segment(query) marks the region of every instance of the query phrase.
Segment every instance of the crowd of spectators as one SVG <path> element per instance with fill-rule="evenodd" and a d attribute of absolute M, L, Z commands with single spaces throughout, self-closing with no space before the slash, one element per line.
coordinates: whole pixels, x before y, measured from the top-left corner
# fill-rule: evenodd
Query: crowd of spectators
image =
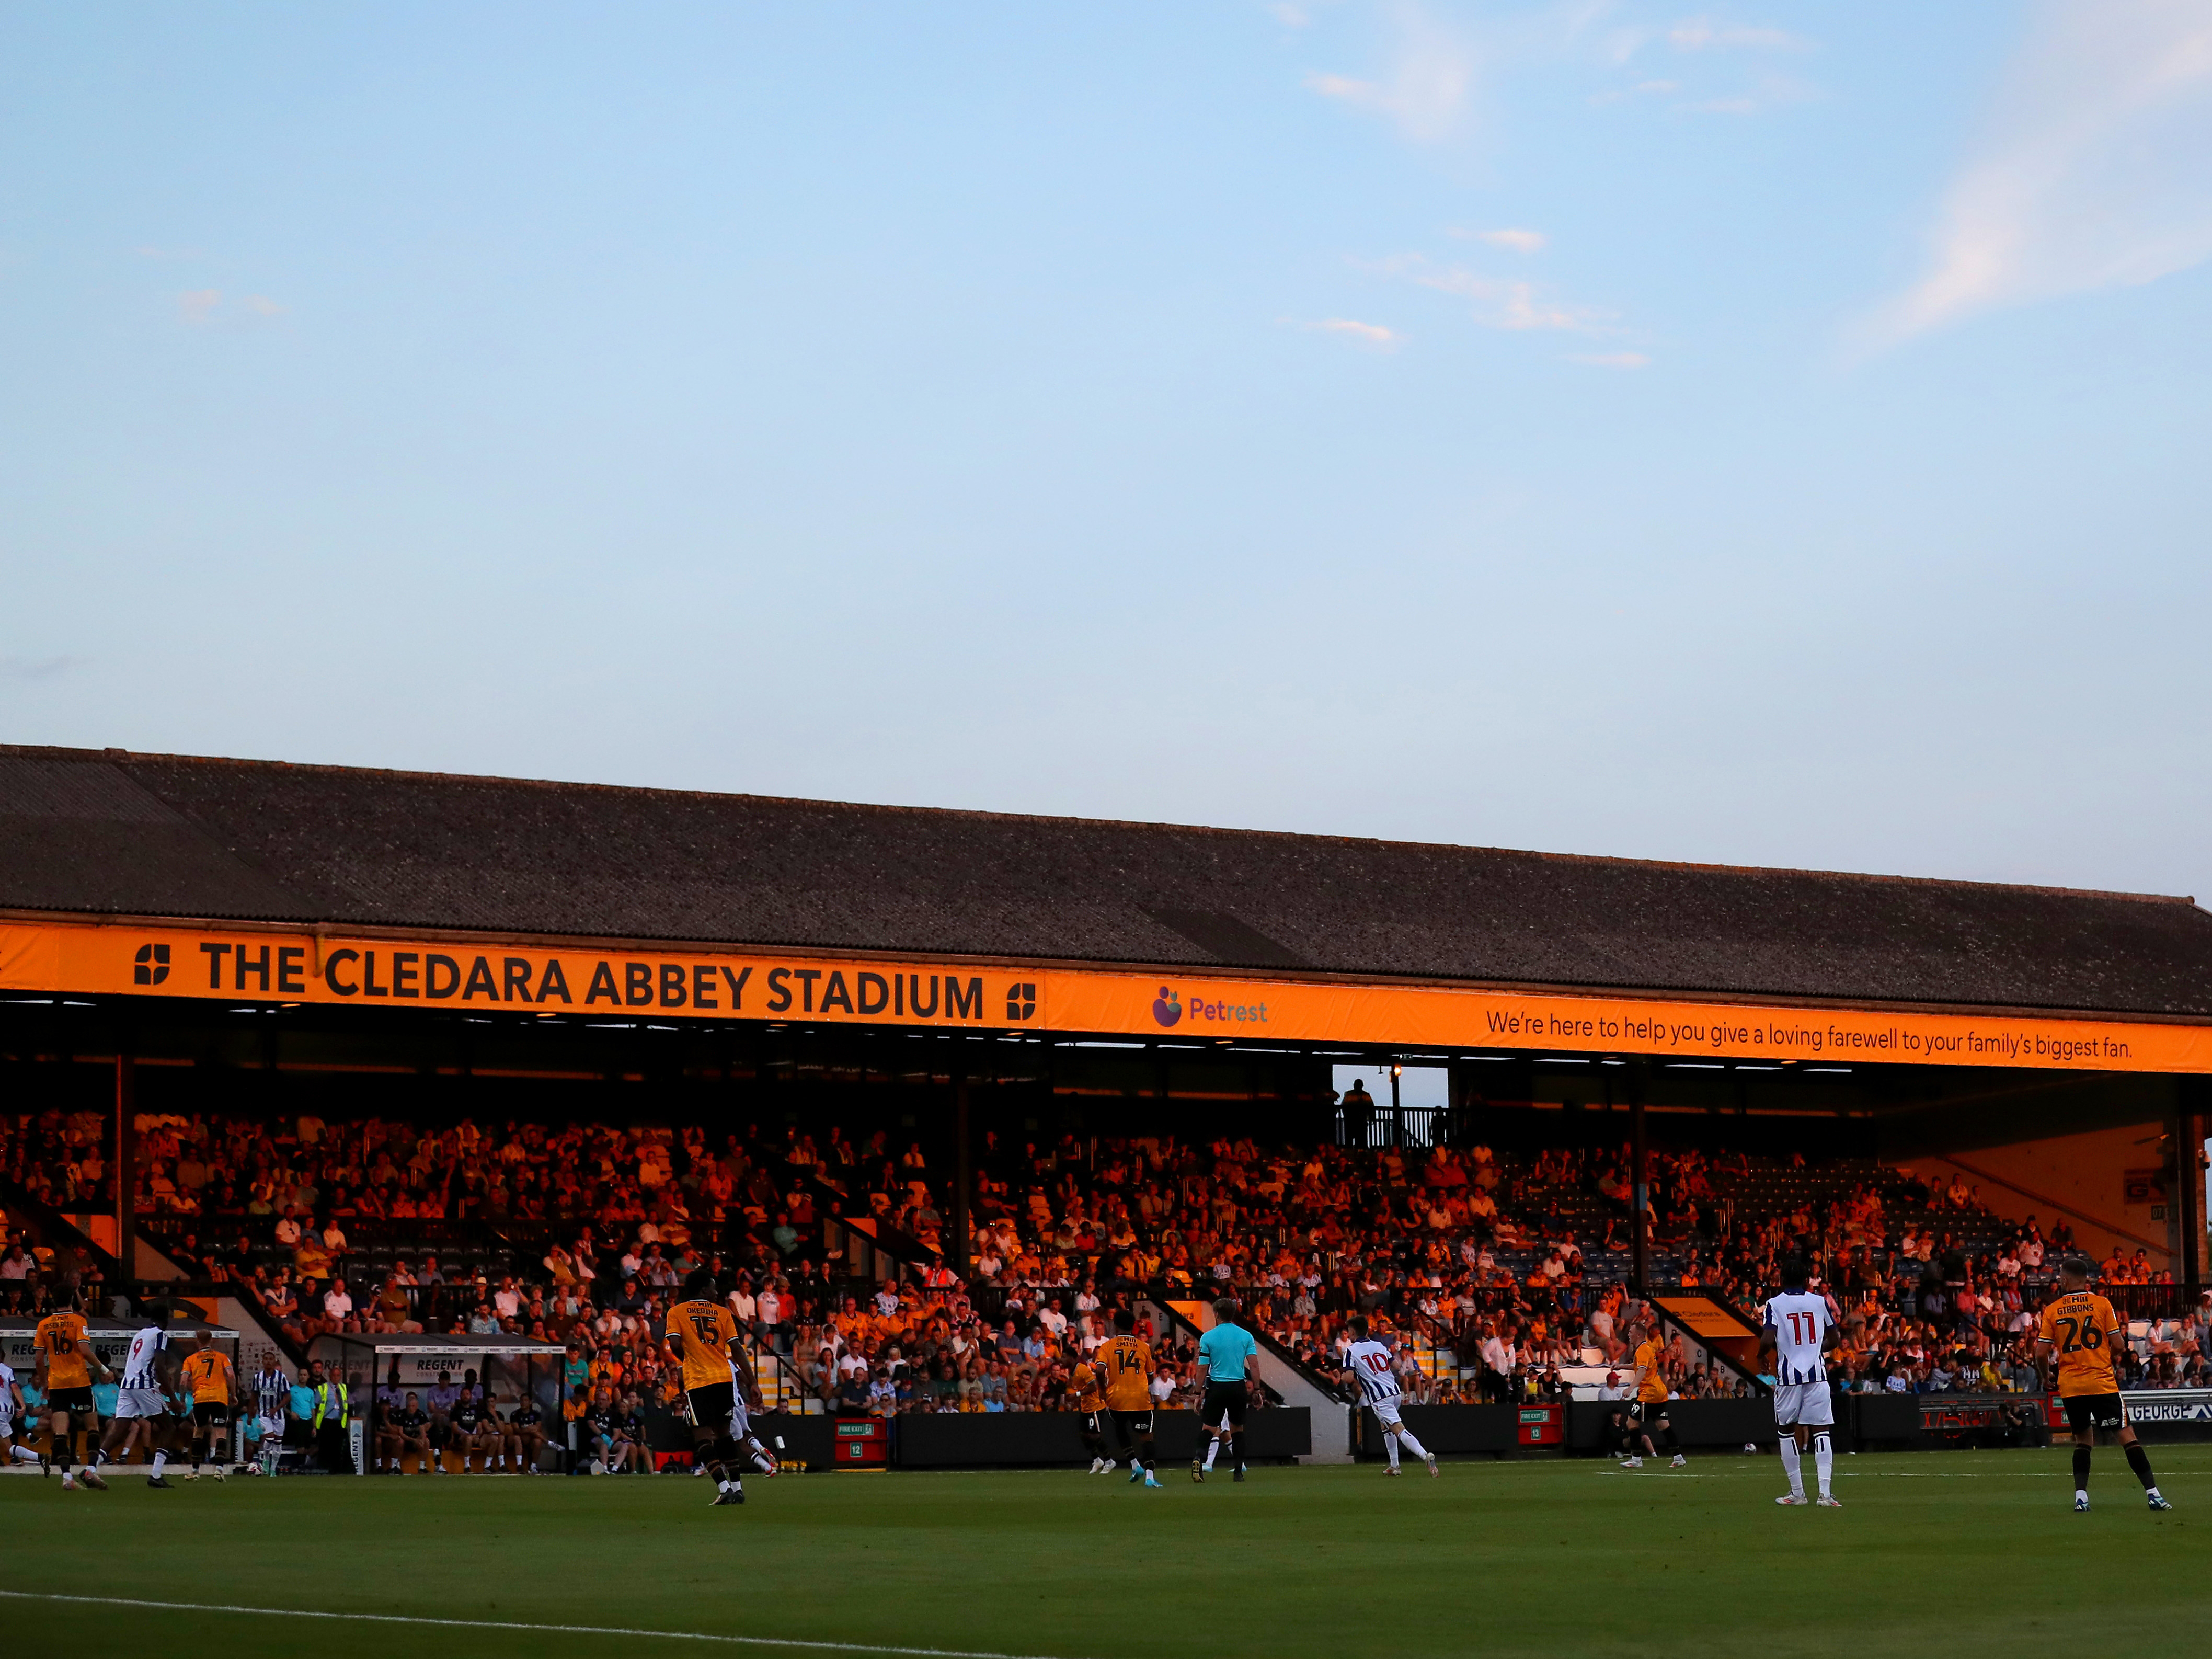
<path fill-rule="evenodd" d="M 1025 1411 L 1064 1404 L 1071 1369 L 1104 1337 L 1114 1306 L 1238 1295 L 1256 1326 L 1313 1373 L 1334 1370 L 1352 1314 L 1399 1335 L 1407 1389 L 1421 1400 L 1537 1398 L 1561 1393 L 1577 1366 L 1621 1364 L 1644 1316 L 1623 1288 L 1635 1228 L 1648 1228 L 1655 1284 L 1709 1288 L 1746 1310 L 1773 1291 L 1784 1260 L 1809 1258 L 1846 1316 L 1838 1370 L 1853 1388 L 1915 1391 L 2031 1386 L 2033 1321 L 2068 1230 L 1999 1220 L 1962 1180 L 1930 1186 L 1893 1169 L 1680 1151 L 1651 1154 L 1646 1213 L 1635 1216 L 1627 1148 L 1267 1146 L 1250 1138 L 981 1139 L 973 1162 L 971 1272 L 962 1280 L 938 1263 L 951 1226 L 939 1172 L 917 1141 L 788 1128 L 710 1136 L 696 1127 L 327 1121 L 311 1115 L 278 1120 L 210 1115 L 145 1120 L 138 1135 L 137 1210 L 190 1275 L 235 1281 L 299 1351 L 323 1334 L 416 1330 L 531 1337 L 565 1346 L 562 1409 L 619 1413 L 673 1400 L 659 1355 L 659 1314 L 694 1267 L 713 1267 L 762 1354 L 768 1387 L 850 1410 Z M 0 1118 L 0 1170 L 47 1203 L 113 1182 L 98 1116 Z M 2130 1386 L 2211 1386 L 2203 1312 L 2170 1310 L 2120 1358 Z M 1683 1396 L 1746 1392 L 1748 1376 L 1674 1338 L 1662 1361 Z M 1165 1401 L 1193 1386 L 1183 1327 L 1155 1329 Z M 918 1267 L 898 1282 L 855 1277 L 854 1229 Z M 0 1299 L 35 1300 L 38 1274 L 24 1252 L 0 1252 Z M 2112 1285 L 2154 1279 L 2141 1251 L 2104 1264 Z"/>
<path fill-rule="evenodd" d="M 0 1176 L 34 1200 L 59 1210 L 90 1205 L 114 1207 L 114 1182 L 112 1152 L 112 1115 L 87 1109 L 67 1113 L 52 1110 L 39 1113 L 0 1114 Z"/>

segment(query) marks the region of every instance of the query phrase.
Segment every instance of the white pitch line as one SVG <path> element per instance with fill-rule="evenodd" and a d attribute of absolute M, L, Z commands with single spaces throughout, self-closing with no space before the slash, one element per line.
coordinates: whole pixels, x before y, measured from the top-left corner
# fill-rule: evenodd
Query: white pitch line
<path fill-rule="evenodd" d="M 919 1656 L 922 1659 L 1035 1659 L 1038 1656 L 981 1651 L 649 1629 L 461 1619 L 200 1603 L 0 1589 L 0 1598 L 196 1613 L 241 1614 L 398 1625 L 693 1641 L 731 1644 L 842 1652 Z"/>

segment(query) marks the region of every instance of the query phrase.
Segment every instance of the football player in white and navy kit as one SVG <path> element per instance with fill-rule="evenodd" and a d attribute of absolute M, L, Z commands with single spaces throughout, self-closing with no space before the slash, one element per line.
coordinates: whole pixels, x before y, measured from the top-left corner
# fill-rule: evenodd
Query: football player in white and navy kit
<path fill-rule="evenodd" d="M 746 1375 L 732 1361 L 732 1403 L 729 1425 L 729 1438 L 768 1477 L 778 1473 L 778 1462 L 750 1430 L 750 1412 L 763 1404 L 757 1378 Z"/>
<path fill-rule="evenodd" d="M 1814 1455 L 1820 1507 L 1841 1507 L 1832 1493 L 1833 1413 L 1824 1356 L 1838 1341 L 1836 1311 L 1826 1295 L 1808 1290 L 1808 1273 L 1803 1262 L 1792 1261 L 1783 1269 L 1784 1290 L 1765 1304 L 1760 1342 L 1761 1360 L 1771 1359 L 1776 1382 L 1773 1403 L 1780 1433 L 1779 1450 L 1791 1490 L 1776 1502 L 1786 1507 L 1808 1504 L 1803 1487 L 1801 1455 L 1809 1443 Z"/>
<path fill-rule="evenodd" d="M 26 1417 L 25 1403 L 13 1369 L 0 1362 L 0 1452 L 8 1461 L 35 1463 L 40 1461 L 35 1449 L 16 1441 L 16 1424 Z"/>
<path fill-rule="evenodd" d="M 132 1450 L 143 1445 L 151 1452 L 152 1468 L 148 1485 L 159 1490 L 170 1487 L 163 1474 L 167 1455 L 165 1440 L 168 1413 L 162 1356 L 167 1346 L 167 1333 L 163 1326 L 150 1324 L 137 1330 L 131 1341 L 118 1383 L 115 1413 L 95 1454 L 95 1469 L 119 1453 L 126 1462 Z"/>
<path fill-rule="evenodd" d="M 1346 1367 L 1336 1380 L 1357 1382 L 1365 1406 L 1373 1412 L 1382 1430 L 1389 1461 L 1388 1475 L 1395 1476 L 1400 1474 L 1400 1446 L 1425 1459 L 1432 1478 L 1438 1474 L 1437 1458 L 1417 1440 L 1399 1418 L 1402 1395 L 1395 1370 L 1395 1354 L 1391 1346 L 1369 1338 L 1369 1321 L 1357 1315 L 1346 1322 L 1353 1340 L 1346 1353 Z"/>
<path fill-rule="evenodd" d="M 290 1401 L 292 1383 L 282 1370 L 273 1348 L 264 1354 L 261 1366 L 251 1380 L 250 1389 L 256 1413 L 259 1453 L 256 1463 L 249 1467 L 265 1476 L 276 1475 L 284 1437 L 286 1413 Z"/>

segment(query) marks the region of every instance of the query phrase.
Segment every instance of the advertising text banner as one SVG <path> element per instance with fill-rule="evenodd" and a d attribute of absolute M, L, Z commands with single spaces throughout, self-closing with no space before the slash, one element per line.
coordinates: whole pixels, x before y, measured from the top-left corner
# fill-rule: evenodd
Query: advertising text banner
<path fill-rule="evenodd" d="M 1411 986 L 1242 979 L 1221 975 L 981 966 L 729 951 L 577 949 L 254 930 L 39 922 L 0 925 L 0 990 L 53 994 L 123 994 L 388 1008 L 432 1007 L 668 1019 L 751 1019 L 943 1029 L 1035 1030 L 1186 1042 L 1225 1039 L 1346 1047 L 1541 1051 L 1841 1064 L 1887 1063 L 2174 1073 L 2212 1072 L 2212 1026 L 2003 1014 L 1971 1015 Z"/>

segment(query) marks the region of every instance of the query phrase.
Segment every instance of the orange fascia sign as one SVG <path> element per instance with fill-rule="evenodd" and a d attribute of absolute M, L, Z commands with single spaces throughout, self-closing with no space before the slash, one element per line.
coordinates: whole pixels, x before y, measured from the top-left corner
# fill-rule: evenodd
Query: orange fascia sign
<path fill-rule="evenodd" d="M 1186 1042 L 1221 1039 L 1391 1048 L 1480 1048 L 1848 1063 L 1899 1063 L 2154 1073 L 2212 1073 L 2212 1024 L 1912 1012 L 1224 977 L 1214 975 L 863 960 L 744 951 L 605 950 L 321 934 L 301 929 L 237 930 L 66 921 L 0 924 L 0 990 L 389 1007 L 428 1006 L 646 1016 L 657 1019 L 764 1019 L 946 1029 L 1026 1030 Z"/>

